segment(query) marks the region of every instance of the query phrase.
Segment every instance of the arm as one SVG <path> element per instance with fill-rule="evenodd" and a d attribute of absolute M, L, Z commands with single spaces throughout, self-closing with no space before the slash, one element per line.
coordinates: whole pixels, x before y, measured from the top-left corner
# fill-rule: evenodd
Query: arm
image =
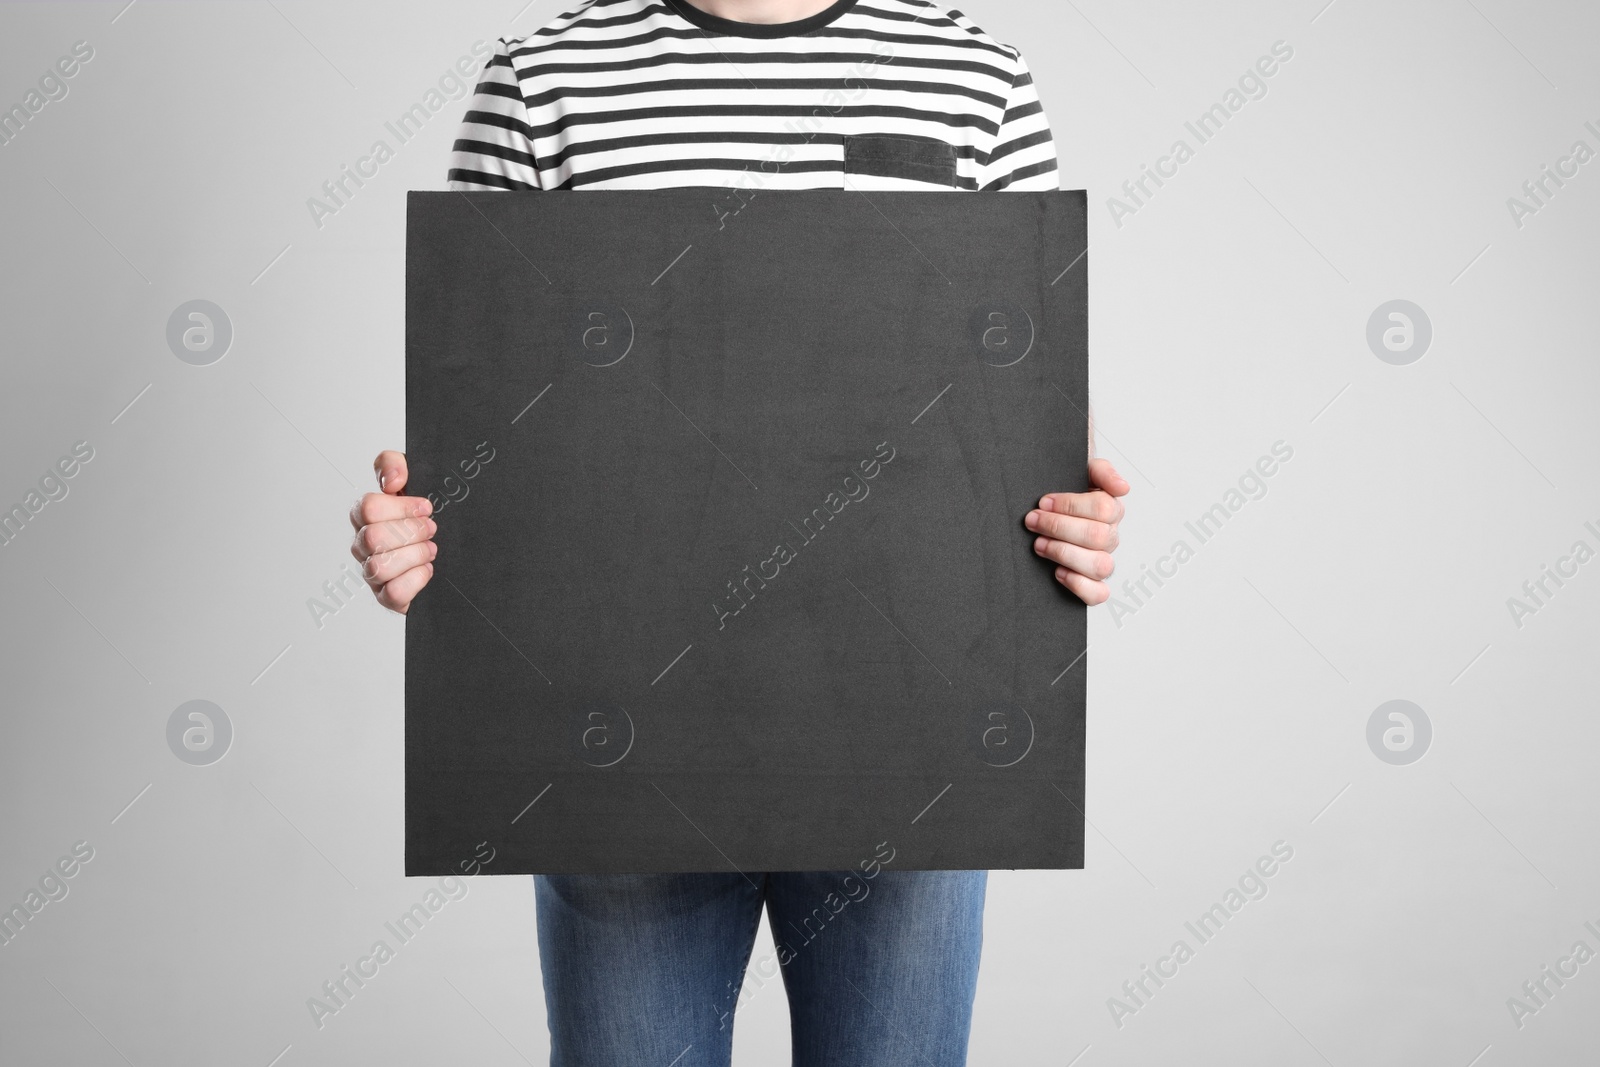
<path fill-rule="evenodd" d="M 1058 167 L 1052 133 L 1029 68 L 1019 51 L 1012 49 L 1016 53 L 1012 84 L 1007 96 L 1006 110 L 980 171 L 979 189 L 983 191 L 1008 189 L 1022 191 L 1045 191 L 1058 189 Z"/>
<path fill-rule="evenodd" d="M 448 176 L 451 191 L 532 190 L 541 188 L 532 139 L 532 131 L 520 81 L 510 58 L 511 47 L 504 38 L 497 41 L 495 52 L 486 63 L 460 127 L 453 148 Z"/>
<path fill-rule="evenodd" d="M 1035 553 L 1057 564 L 1053 577 L 1090 606 L 1104 603 L 1110 595 L 1106 580 L 1114 569 L 1112 555 L 1119 542 L 1118 526 L 1125 511 L 1119 499 L 1131 488 L 1106 459 L 1090 458 L 1089 477 L 1094 489 L 1084 493 L 1050 493 L 1041 498 L 1036 509 L 1024 516 L 1025 527 L 1036 534 Z M 980 177 L 980 189 L 1038 191 L 1058 189 L 1057 163 L 1052 135 L 1027 64 L 1019 51 L 1007 108 Z M 1092 407 L 1088 416 L 1088 455 L 1095 456 Z"/>
<path fill-rule="evenodd" d="M 373 461 L 380 491 L 366 494 L 351 510 L 349 518 L 355 531 L 351 552 L 362 565 L 362 574 L 380 604 L 402 615 L 431 578 L 438 545 L 431 539 L 437 529 L 430 502 L 424 497 L 402 495 L 409 473 L 404 453 L 386 449 Z M 507 42 L 502 38 L 483 69 L 454 143 L 448 176 L 450 190 L 463 192 L 540 188 L 525 104 Z"/>

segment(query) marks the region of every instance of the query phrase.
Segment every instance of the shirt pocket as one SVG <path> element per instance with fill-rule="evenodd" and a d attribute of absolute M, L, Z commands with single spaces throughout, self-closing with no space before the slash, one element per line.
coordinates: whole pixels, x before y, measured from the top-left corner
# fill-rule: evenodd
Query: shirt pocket
<path fill-rule="evenodd" d="M 882 189 L 942 187 L 953 188 L 957 185 L 957 155 L 953 146 L 936 138 L 905 135 L 868 134 L 844 136 L 844 173 L 847 186 L 854 188 Z"/>

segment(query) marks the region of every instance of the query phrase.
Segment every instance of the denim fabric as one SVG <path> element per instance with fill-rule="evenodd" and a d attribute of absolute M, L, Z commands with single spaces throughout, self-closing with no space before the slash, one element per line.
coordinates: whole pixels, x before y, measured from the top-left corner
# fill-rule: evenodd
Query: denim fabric
<path fill-rule="evenodd" d="M 790 1008 L 794 1067 L 957 1067 L 965 1062 L 980 952 L 987 871 L 879 871 L 872 878 L 853 871 L 575 876 L 535 875 L 539 944 L 551 1040 L 551 1067 L 727 1067 L 731 1060 L 733 1021 L 763 908 L 767 909 L 776 947 L 761 952 L 751 983 L 770 981 L 780 972 Z"/>

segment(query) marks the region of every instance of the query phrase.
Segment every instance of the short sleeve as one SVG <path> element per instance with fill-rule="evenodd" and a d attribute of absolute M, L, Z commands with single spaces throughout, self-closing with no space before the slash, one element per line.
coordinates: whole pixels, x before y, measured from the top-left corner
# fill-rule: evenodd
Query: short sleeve
<path fill-rule="evenodd" d="M 518 74 L 510 59 L 511 46 L 501 37 L 492 57 L 488 60 L 473 93 L 453 147 L 448 175 L 449 189 L 457 191 L 508 190 L 531 190 L 540 188 L 531 128 Z"/>
<path fill-rule="evenodd" d="M 1006 109 L 992 148 L 980 171 L 979 186 L 980 190 L 1004 190 L 1037 191 L 1058 189 L 1057 161 L 1052 134 L 1028 66 L 1020 52 L 1014 48 L 1015 56 L 1015 73 L 1007 98 Z"/>

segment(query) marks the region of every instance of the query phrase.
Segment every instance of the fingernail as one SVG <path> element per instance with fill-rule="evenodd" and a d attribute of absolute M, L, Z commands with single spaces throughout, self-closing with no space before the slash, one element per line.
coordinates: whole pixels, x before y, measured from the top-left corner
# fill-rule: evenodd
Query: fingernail
<path fill-rule="evenodd" d="M 1025 519 L 1025 525 L 1032 530 L 1037 530 L 1040 520 L 1040 513 L 1037 511 L 1030 511 Z"/>
<path fill-rule="evenodd" d="M 428 501 L 424 498 L 420 498 L 412 506 L 412 513 L 416 516 L 423 516 L 427 514 L 428 506 Z"/>
<path fill-rule="evenodd" d="M 1036 539 L 1034 545 L 1034 551 L 1038 554 L 1043 554 L 1047 544 L 1047 539 L 1041 537 Z"/>
<path fill-rule="evenodd" d="M 1052 509 L 1052 500 L 1051 496 L 1047 495 L 1040 499 L 1039 504 L 1039 509 L 1048 511 Z"/>
<path fill-rule="evenodd" d="M 378 477 L 380 490 L 385 490 L 389 475 L 389 471 L 380 471 Z"/>
<path fill-rule="evenodd" d="M 438 546 L 436 542 L 429 541 L 431 550 L 430 559 L 436 558 L 438 551 Z"/>

